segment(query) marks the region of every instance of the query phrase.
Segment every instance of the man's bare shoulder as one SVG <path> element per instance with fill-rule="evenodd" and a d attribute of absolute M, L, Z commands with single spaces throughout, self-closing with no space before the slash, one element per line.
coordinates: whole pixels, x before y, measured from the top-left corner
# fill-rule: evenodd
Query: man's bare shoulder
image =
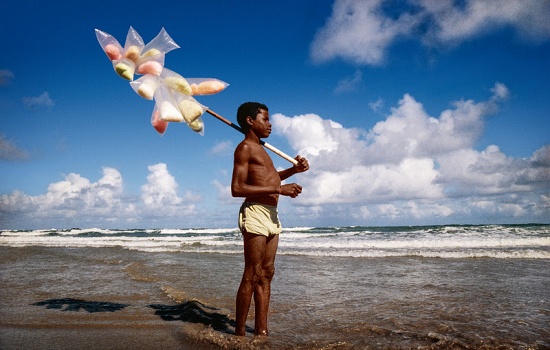
<path fill-rule="evenodd" d="M 251 156 L 255 155 L 264 151 L 263 147 L 259 144 L 256 142 L 251 141 L 247 139 L 242 140 L 237 146 L 235 150 L 235 154 L 247 154 Z"/>
<path fill-rule="evenodd" d="M 263 146 L 256 142 L 251 141 L 245 139 L 236 147 L 234 156 L 236 161 L 241 162 L 246 162 L 250 165 L 253 165 L 270 168 L 274 168 L 273 162 L 271 158 L 266 151 Z"/>

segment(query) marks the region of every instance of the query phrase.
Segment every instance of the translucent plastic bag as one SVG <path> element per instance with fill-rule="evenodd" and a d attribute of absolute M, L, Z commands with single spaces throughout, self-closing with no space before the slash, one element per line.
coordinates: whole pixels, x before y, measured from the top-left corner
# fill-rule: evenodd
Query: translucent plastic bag
<path fill-rule="evenodd" d="M 190 85 L 191 90 L 193 96 L 202 95 L 209 95 L 218 93 L 225 89 L 229 84 L 217 79 L 211 78 L 190 78 L 186 80 Z"/>
<path fill-rule="evenodd" d="M 198 102 L 191 96 L 175 92 L 173 95 L 178 108 L 184 119 L 187 124 L 191 124 L 197 119 L 206 111 L 207 107 L 202 105 Z"/>
<path fill-rule="evenodd" d="M 160 84 L 155 91 L 154 98 L 160 112 L 160 119 L 169 122 L 183 122 L 184 119 L 181 113 L 177 107 L 175 103 L 174 98 L 171 93 L 169 88 L 161 84 Z"/>
<path fill-rule="evenodd" d="M 193 122 L 188 124 L 189 127 L 194 131 L 198 133 L 202 136 L 204 135 L 204 124 L 201 117 L 200 119 L 200 117 Z"/>
<path fill-rule="evenodd" d="M 127 80 L 132 81 L 133 81 L 135 69 L 135 62 L 130 59 L 126 58 L 122 58 L 122 59 L 112 61 L 113 63 L 113 67 L 116 73 L 121 77 Z"/>
<path fill-rule="evenodd" d="M 147 74 L 136 80 L 129 83 L 136 93 L 142 97 L 148 100 L 154 100 L 154 95 L 156 90 L 160 84 L 159 78 L 155 75 Z"/>
<path fill-rule="evenodd" d="M 166 68 L 164 68 L 161 74 L 161 82 L 170 88 L 178 92 L 188 95 L 192 95 L 192 90 L 190 85 L 187 80 L 177 73 Z"/>
<path fill-rule="evenodd" d="M 153 112 L 151 116 L 151 123 L 155 130 L 162 135 L 163 134 L 164 134 L 168 126 L 168 122 L 161 119 L 160 116 L 160 112 L 156 104 L 155 105 Z"/>
<path fill-rule="evenodd" d="M 96 38 L 106 55 L 110 60 L 116 73 L 121 77 L 130 81 L 130 85 L 137 94 L 148 100 L 155 100 L 155 105 L 151 118 L 151 124 L 159 134 L 164 134 L 169 122 L 184 122 L 194 131 L 204 136 L 204 123 L 201 117 L 208 108 L 195 100 L 194 95 L 209 95 L 218 93 L 224 90 L 229 84 L 214 78 L 195 78 L 187 79 L 179 74 L 164 67 L 165 55 L 169 52 L 179 47 L 163 28 L 155 38 L 145 45 L 142 38 L 134 28 L 130 26 L 126 39 L 124 47 L 111 35 L 95 28 Z M 134 81 L 134 74 L 142 75 L 142 77 Z"/>
<path fill-rule="evenodd" d="M 139 59 L 137 65 L 137 73 L 142 75 L 149 74 L 160 76 L 164 67 L 164 63 L 165 55 L 164 53 L 159 53 L 159 54 L 149 57 L 146 59 Z"/>
<path fill-rule="evenodd" d="M 111 35 L 107 33 L 97 29 L 95 29 L 96 37 L 100 45 L 107 56 L 111 61 L 121 59 L 123 54 L 123 49 L 119 42 Z"/>
<path fill-rule="evenodd" d="M 145 45 L 143 39 L 133 27 L 130 27 L 127 35 L 124 47 L 124 57 L 129 59 L 135 62 L 138 60 Z"/>
<path fill-rule="evenodd" d="M 126 40 L 125 46 L 123 49 L 118 40 L 111 35 L 95 28 L 96 37 L 100 45 L 107 56 L 112 62 L 113 68 L 118 75 L 126 80 L 133 81 L 136 66 L 135 65 L 135 59 L 139 57 L 141 50 L 144 46 L 143 41 L 137 32 L 131 27 L 130 28 Z"/>
<path fill-rule="evenodd" d="M 174 40 L 171 38 L 163 27 L 157 36 L 148 43 L 143 49 L 142 53 L 142 57 L 147 57 L 154 56 L 160 53 L 164 53 L 165 54 L 175 49 L 180 48 L 180 46 L 176 44 Z"/>

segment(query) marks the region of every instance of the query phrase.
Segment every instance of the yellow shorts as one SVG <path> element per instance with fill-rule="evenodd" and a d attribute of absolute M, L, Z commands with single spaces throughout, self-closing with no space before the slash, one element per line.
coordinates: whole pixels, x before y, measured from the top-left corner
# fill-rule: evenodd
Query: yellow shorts
<path fill-rule="evenodd" d="M 282 230 L 282 226 L 278 217 L 277 207 L 273 206 L 250 202 L 244 202 L 241 207 L 239 213 L 239 227 L 242 233 L 249 233 L 267 236 L 279 234 Z"/>

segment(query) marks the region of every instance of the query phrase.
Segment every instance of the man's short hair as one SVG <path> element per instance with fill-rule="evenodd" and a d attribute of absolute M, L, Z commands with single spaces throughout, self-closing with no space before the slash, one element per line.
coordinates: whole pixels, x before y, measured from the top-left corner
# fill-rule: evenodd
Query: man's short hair
<path fill-rule="evenodd" d="M 237 119 L 238 123 L 244 132 L 246 133 L 250 130 L 250 125 L 246 121 L 246 119 L 249 115 L 254 121 L 261 108 L 262 109 L 268 111 L 268 107 L 262 103 L 254 102 L 245 102 L 239 106 L 237 113 Z"/>

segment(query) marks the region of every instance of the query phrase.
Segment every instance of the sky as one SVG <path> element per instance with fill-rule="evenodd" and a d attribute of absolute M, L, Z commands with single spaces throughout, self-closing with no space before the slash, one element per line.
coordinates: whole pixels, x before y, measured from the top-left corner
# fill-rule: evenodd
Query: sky
<path fill-rule="evenodd" d="M 163 28 L 180 47 L 166 54 L 164 66 L 187 78 L 215 78 L 230 84 L 220 94 L 195 97 L 202 104 L 235 123 L 237 106 L 246 101 L 263 102 L 269 109 L 274 131 L 266 141 L 293 157 L 299 153 L 310 161 L 310 170 L 286 180 L 304 186 L 299 198 L 282 197 L 279 203 L 280 218 L 285 227 L 550 223 L 550 1 L 542 0 L 388 0 L 172 1 L 90 2 L 4 0 L 0 8 L 0 229 L 137 228 L 236 228 L 237 214 L 242 198 L 231 198 L 230 187 L 234 150 L 243 135 L 207 114 L 203 115 L 204 134 L 194 132 L 184 123 L 170 123 L 165 134 L 159 135 L 149 122 L 155 103 L 138 96 L 127 81 L 119 77 L 96 39 L 95 28 L 114 36 L 123 46 L 131 26 L 148 44 Z M 270 152 L 277 170 L 291 167 L 289 162 Z"/>

